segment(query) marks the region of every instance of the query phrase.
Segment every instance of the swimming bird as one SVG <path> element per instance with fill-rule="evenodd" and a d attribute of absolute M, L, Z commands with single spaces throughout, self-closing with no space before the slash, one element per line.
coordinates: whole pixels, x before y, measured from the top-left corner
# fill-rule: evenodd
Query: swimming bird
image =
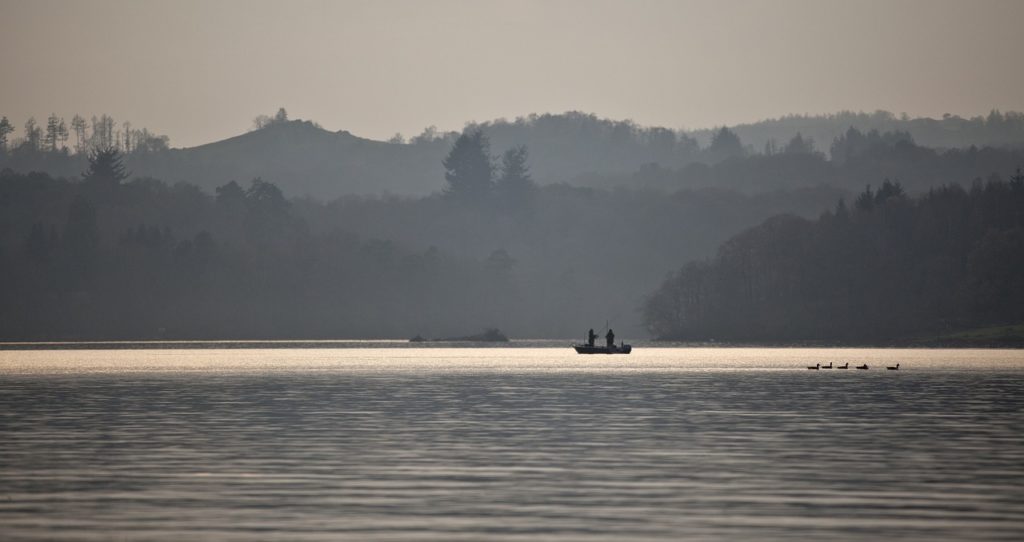
<path fill-rule="evenodd" d="M 819 363 L 814 366 L 808 366 L 807 369 L 810 370 L 819 370 L 820 368 L 820 363 Z"/>
<path fill-rule="evenodd" d="M 864 370 L 868 370 L 869 368 L 867 364 L 862 364 L 864 365 L 858 366 L 857 365 L 856 369 Z"/>
<path fill-rule="evenodd" d="M 896 366 L 889 366 L 888 365 L 887 370 L 899 370 L 899 363 L 897 363 Z"/>
<path fill-rule="evenodd" d="M 821 369 L 831 369 L 833 368 L 833 364 L 830 360 L 830 362 L 828 366 L 821 366 Z"/>
<path fill-rule="evenodd" d="M 849 362 L 848 364 L 848 362 L 842 366 L 837 366 L 836 369 L 848 369 Z"/>

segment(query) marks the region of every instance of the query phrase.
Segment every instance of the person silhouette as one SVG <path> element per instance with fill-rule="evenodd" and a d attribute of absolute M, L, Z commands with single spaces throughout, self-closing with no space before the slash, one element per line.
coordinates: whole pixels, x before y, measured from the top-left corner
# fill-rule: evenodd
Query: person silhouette
<path fill-rule="evenodd" d="M 614 339 L 615 335 L 610 327 L 606 335 L 607 347 L 609 348 L 613 348 L 614 346 Z"/>
<path fill-rule="evenodd" d="M 591 328 L 588 333 L 587 341 L 588 345 L 588 346 L 592 347 L 595 345 L 595 341 L 597 337 L 597 336 L 592 328 Z"/>

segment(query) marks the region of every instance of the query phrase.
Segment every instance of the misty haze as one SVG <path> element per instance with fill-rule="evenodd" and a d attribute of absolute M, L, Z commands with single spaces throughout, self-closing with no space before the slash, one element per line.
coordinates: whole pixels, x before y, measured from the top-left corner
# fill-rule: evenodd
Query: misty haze
<path fill-rule="evenodd" d="M 574 2 L 179 2 L 0 1 L 0 396 L 0 539 L 616 540 L 739 539 L 1014 539 L 1024 536 L 1024 444 L 1024 130 L 1022 5 L 1011 2 Z"/>

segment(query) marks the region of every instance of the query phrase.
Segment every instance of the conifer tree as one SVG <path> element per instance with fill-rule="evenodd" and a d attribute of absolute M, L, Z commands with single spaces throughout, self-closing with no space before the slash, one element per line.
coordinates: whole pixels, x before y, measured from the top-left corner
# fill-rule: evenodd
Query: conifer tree
<path fill-rule="evenodd" d="M 525 146 L 521 145 L 512 148 L 505 152 L 502 158 L 501 175 L 496 182 L 495 190 L 500 198 L 510 204 L 514 205 L 525 204 L 535 191 L 536 186 L 529 172 L 527 164 L 528 151 Z"/>
<path fill-rule="evenodd" d="M 455 142 L 452 149 L 442 163 L 445 169 L 445 178 L 448 183 L 446 193 L 453 197 L 470 200 L 478 200 L 487 196 L 493 188 L 493 167 L 489 153 L 489 140 L 480 130 L 469 133 L 464 133 Z"/>

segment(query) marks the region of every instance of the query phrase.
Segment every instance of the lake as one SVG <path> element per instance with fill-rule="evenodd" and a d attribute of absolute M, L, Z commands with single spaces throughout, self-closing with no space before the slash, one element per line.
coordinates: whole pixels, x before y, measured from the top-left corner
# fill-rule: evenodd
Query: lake
<path fill-rule="evenodd" d="M 631 356 L 579 356 L 567 348 L 226 348 L 0 351 L 0 539 L 291 540 L 878 540 L 1020 540 L 1024 535 L 1024 352 L 1007 350 L 637 348 Z M 806 365 L 849 362 L 850 370 L 807 371 Z"/>

